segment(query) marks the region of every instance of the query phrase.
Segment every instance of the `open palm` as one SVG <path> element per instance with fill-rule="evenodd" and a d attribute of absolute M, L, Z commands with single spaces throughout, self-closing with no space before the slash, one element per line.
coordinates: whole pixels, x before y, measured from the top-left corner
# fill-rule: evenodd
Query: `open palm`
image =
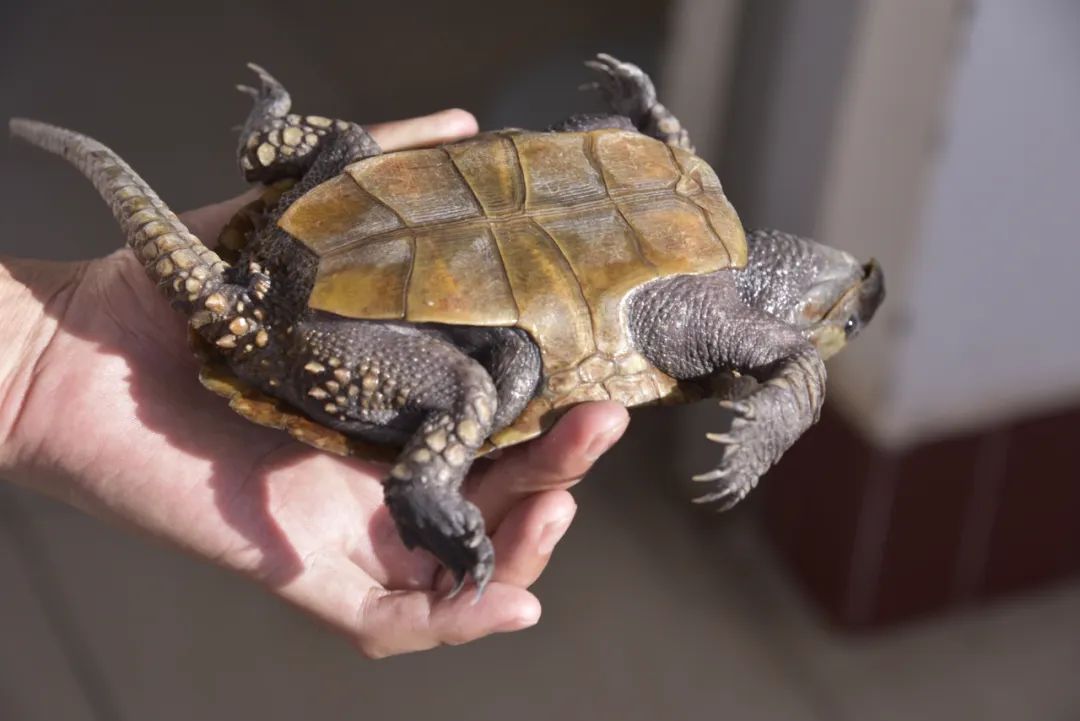
<path fill-rule="evenodd" d="M 22 372 L 22 392 L 3 400 L 14 420 L 6 442 L 16 475 L 37 485 L 48 479 L 52 492 L 91 512 L 137 528 L 258 580 L 278 594 L 349 634 L 367 655 L 378 656 L 467 641 L 498 631 L 516 630 L 536 623 L 540 603 L 526 589 L 539 575 L 573 515 L 575 505 L 567 490 L 626 427 L 626 411 L 614 404 L 592 404 L 574 409 L 547 435 L 530 445 L 512 449 L 495 461 L 479 461 L 467 481 L 467 496 L 482 509 L 498 558 L 492 584 L 477 604 L 473 590 L 446 599 L 451 583 L 430 555 L 406 550 L 382 502 L 382 465 L 332 456 L 301 445 L 284 434 L 256 426 L 231 413 L 221 399 L 201 389 L 182 318 L 169 309 L 129 250 L 82 264 L 13 264 L 11 274 L 38 295 L 52 335 Z M 386 150 L 453 139 L 475 132 L 475 121 L 463 111 L 452 111 L 370 128 Z M 211 240 L 241 199 L 191 213 L 184 218 L 199 237 Z"/>

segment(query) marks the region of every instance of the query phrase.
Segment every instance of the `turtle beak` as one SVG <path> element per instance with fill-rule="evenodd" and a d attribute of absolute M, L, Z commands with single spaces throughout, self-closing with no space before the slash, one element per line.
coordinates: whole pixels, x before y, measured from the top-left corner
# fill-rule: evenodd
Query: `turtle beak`
<path fill-rule="evenodd" d="M 868 263 L 863 266 L 864 276 L 859 288 L 859 313 L 862 325 L 869 323 L 876 311 L 883 301 L 885 296 L 884 277 L 880 265 L 874 258 Z"/>
<path fill-rule="evenodd" d="M 864 265 L 852 267 L 846 287 L 839 286 L 842 291 L 832 307 L 810 328 L 808 336 L 818 350 L 823 359 L 828 359 L 839 351 L 870 322 L 885 296 L 883 271 L 875 259 Z M 838 286 L 833 281 L 828 287 L 835 292 Z"/>

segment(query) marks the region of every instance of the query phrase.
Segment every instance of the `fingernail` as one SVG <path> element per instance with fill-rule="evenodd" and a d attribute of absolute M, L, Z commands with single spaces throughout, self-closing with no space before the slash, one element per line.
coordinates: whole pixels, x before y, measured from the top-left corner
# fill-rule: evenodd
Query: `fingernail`
<path fill-rule="evenodd" d="M 437 114 L 443 121 L 447 123 L 449 129 L 456 134 L 460 134 L 471 135 L 476 133 L 478 128 L 475 116 L 470 112 L 460 108 L 452 108 L 441 111 Z"/>
<path fill-rule="evenodd" d="M 623 419 L 595 438 L 584 453 L 585 460 L 592 462 L 596 460 L 613 446 L 627 426 L 629 419 Z"/>
<path fill-rule="evenodd" d="M 571 524 L 576 511 L 576 507 L 568 516 L 548 523 L 542 531 L 537 547 L 537 549 L 540 555 L 548 555 L 552 553 L 556 545 L 563 537 Z"/>
<path fill-rule="evenodd" d="M 510 632 L 522 630 L 534 626 L 539 620 L 539 611 L 534 612 L 530 610 L 506 622 L 495 629 L 496 632 Z"/>

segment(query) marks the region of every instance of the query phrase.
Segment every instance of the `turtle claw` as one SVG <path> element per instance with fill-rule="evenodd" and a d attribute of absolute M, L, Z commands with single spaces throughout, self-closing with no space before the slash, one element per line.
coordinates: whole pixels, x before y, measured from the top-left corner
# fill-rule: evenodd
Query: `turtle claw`
<path fill-rule="evenodd" d="M 584 64 L 591 69 L 611 74 L 615 74 L 619 72 L 626 72 L 634 70 L 641 72 L 640 68 L 633 64 L 620 61 L 612 55 L 598 51 L 594 59 L 587 60 Z"/>
<path fill-rule="evenodd" d="M 727 499 L 720 502 L 715 508 L 716 513 L 723 513 L 729 511 L 743 499 L 746 494 L 738 495 L 740 494 L 730 494 Z"/>
<path fill-rule="evenodd" d="M 457 596 L 463 590 L 470 575 L 470 573 L 451 571 L 455 579 L 455 584 L 445 596 L 445 600 L 451 600 Z M 476 592 L 470 605 L 476 605 L 481 599 L 483 595 L 490 578 L 490 570 L 486 574 L 482 573 L 478 577 L 474 571 L 472 574 L 476 587 Z"/>
<path fill-rule="evenodd" d="M 265 85 L 280 85 L 280 83 L 266 70 L 261 66 L 253 62 L 249 62 L 245 65 L 256 74 Z"/>
<path fill-rule="evenodd" d="M 700 505 L 710 503 L 724 499 L 732 494 L 732 489 L 726 488 L 723 490 L 693 498 L 692 502 Z"/>
<path fill-rule="evenodd" d="M 450 600 L 457 596 L 464 587 L 467 578 L 466 574 L 455 574 L 455 584 L 445 597 L 446 600 Z"/>
<path fill-rule="evenodd" d="M 738 448 L 738 443 L 727 446 L 724 458 L 717 468 L 692 477 L 692 481 L 700 483 L 715 483 L 715 490 L 691 499 L 694 504 L 708 504 L 720 501 L 717 511 L 726 511 L 743 499 L 756 484 L 757 476 L 738 465 L 738 456 L 731 451 Z"/>
<path fill-rule="evenodd" d="M 291 104 L 291 98 L 281 83 L 262 67 L 254 63 L 248 62 L 247 67 L 257 75 L 261 84 L 258 90 L 245 85 L 236 85 L 241 92 L 251 95 L 255 99 L 257 108 L 261 108 L 269 117 L 284 117 L 289 111 Z"/>
<path fill-rule="evenodd" d="M 756 474 L 740 469 L 731 468 L 725 462 L 718 471 L 721 475 L 715 491 L 695 498 L 693 502 L 699 504 L 718 502 L 716 510 L 723 512 L 731 509 L 746 497 L 756 484 L 758 479 Z"/>
<path fill-rule="evenodd" d="M 718 503 L 718 510 L 725 511 L 739 503 L 755 487 L 760 476 L 767 471 L 772 462 L 762 463 L 763 456 L 758 445 L 764 440 L 763 431 L 755 421 L 755 402 L 746 398 L 735 400 L 720 400 L 719 404 L 734 415 L 727 433 L 706 433 L 707 440 L 723 446 L 722 458 L 714 469 L 692 477 L 693 482 L 714 483 L 715 487 L 709 492 L 693 499 L 696 504 Z"/>
<path fill-rule="evenodd" d="M 715 470 L 692 476 L 692 480 L 695 482 L 709 482 L 724 479 L 728 474 L 730 469 L 715 469 Z"/>
<path fill-rule="evenodd" d="M 485 534 L 483 520 L 478 509 L 456 493 L 443 492 L 420 484 L 399 486 L 392 484 L 387 486 L 386 500 L 403 540 L 408 548 L 420 547 L 433 554 L 454 578 L 456 583 L 446 597 L 453 598 L 463 589 L 469 577 L 476 583 L 478 600 L 492 575 L 494 567 L 494 549 L 490 540 Z"/>
<path fill-rule="evenodd" d="M 741 401 L 723 400 L 718 403 L 722 408 L 734 414 L 737 420 L 742 419 L 751 420 L 755 417 L 753 406 L 749 403 L 745 401 Z"/>
<path fill-rule="evenodd" d="M 456 597 L 466 585 L 467 575 L 464 574 L 457 578 L 454 586 L 447 594 L 444 599 L 448 601 Z M 474 606 L 479 603 L 485 590 L 487 581 L 481 580 L 476 581 L 476 592 L 470 604 Z"/>
<path fill-rule="evenodd" d="M 595 58 L 585 61 L 584 66 L 600 74 L 599 80 L 587 84 L 589 88 L 600 90 L 609 106 L 617 113 L 629 117 L 636 122 L 646 114 L 657 102 L 655 87 L 647 74 L 634 64 L 620 61 L 608 54 L 598 53 Z"/>
<path fill-rule="evenodd" d="M 711 493 L 704 494 L 691 499 L 691 502 L 700 505 L 717 503 L 716 510 L 722 512 L 729 510 L 739 503 L 747 495 L 753 485 L 739 486 L 734 483 L 730 482 L 722 485 L 720 489 Z"/>

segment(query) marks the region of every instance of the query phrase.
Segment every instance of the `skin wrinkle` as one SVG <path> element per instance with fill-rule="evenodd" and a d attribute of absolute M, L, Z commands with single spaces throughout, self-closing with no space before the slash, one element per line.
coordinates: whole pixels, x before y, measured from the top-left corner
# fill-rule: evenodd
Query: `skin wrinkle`
<path fill-rule="evenodd" d="M 372 613 L 371 609 L 392 593 L 392 592 L 377 587 L 373 587 L 360 596 L 353 617 L 350 627 L 354 629 L 353 641 L 360 650 L 367 658 L 375 660 L 387 656 L 390 652 L 382 652 L 378 643 L 374 641 L 364 631 L 368 626 L 366 620 Z"/>
<path fill-rule="evenodd" d="M 252 495 L 258 498 L 258 494 L 250 494 L 249 489 L 252 485 L 265 482 L 267 475 L 273 466 L 271 459 L 282 451 L 295 445 L 291 439 L 283 439 L 281 442 L 269 448 L 262 454 L 252 458 L 243 474 L 243 480 L 235 486 L 232 496 L 229 500 L 229 506 L 239 506 L 244 497 Z M 223 549 L 215 561 L 223 565 L 227 565 L 224 559 L 238 553 L 242 555 L 245 550 L 258 550 L 261 556 L 265 553 L 264 549 L 257 543 L 249 539 L 242 548 Z M 262 559 L 257 559 L 256 563 L 251 565 L 252 571 L 260 581 L 269 581 L 268 577 L 273 572 L 269 570 L 259 571 L 263 568 Z M 269 509 L 272 517 L 277 517 L 273 509 Z"/>

